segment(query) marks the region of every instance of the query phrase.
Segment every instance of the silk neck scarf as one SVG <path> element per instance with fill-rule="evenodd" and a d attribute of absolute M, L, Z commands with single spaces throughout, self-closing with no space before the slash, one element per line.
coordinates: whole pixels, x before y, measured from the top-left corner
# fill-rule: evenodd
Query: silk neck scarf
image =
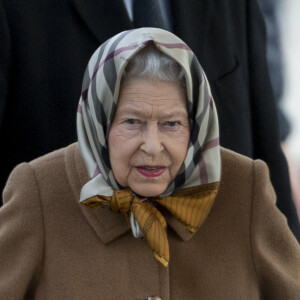
<path fill-rule="evenodd" d="M 183 41 L 173 34 L 165 30 L 154 28 L 141 28 L 122 32 L 111 38 L 99 47 L 91 58 L 86 69 L 83 81 L 82 90 L 77 113 L 77 126 L 78 140 L 82 156 L 86 165 L 90 179 L 82 188 L 80 196 L 80 202 L 96 196 L 112 197 L 115 191 L 122 189 L 117 182 L 111 169 L 108 148 L 108 135 L 117 105 L 121 81 L 123 72 L 128 62 L 135 55 L 149 42 L 153 42 L 158 49 L 179 63 L 185 72 L 187 95 L 187 106 L 190 124 L 190 141 L 186 157 L 175 179 L 169 185 L 161 197 L 170 196 L 178 190 L 220 182 L 220 155 L 218 122 L 217 113 L 206 76 L 198 60 L 192 51 Z"/>

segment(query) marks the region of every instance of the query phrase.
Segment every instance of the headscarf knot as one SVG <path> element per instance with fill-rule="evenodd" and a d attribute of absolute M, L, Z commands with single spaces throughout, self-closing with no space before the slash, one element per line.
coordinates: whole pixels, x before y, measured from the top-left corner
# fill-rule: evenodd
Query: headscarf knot
<path fill-rule="evenodd" d="M 167 266 L 169 262 L 169 246 L 167 236 L 167 224 L 165 219 L 161 212 L 153 204 L 154 202 L 168 211 L 180 221 L 188 231 L 192 233 L 196 231 L 205 219 L 212 205 L 218 189 L 219 183 L 212 183 L 212 184 L 181 190 L 179 195 L 168 196 L 161 198 L 152 198 L 152 204 L 145 201 L 141 201 L 138 197 L 134 195 L 130 189 L 115 190 L 111 197 L 98 195 L 85 200 L 82 203 L 90 207 L 102 206 L 109 205 L 111 211 L 125 215 L 128 221 L 131 212 L 148 242 L 158 261 Z"/>
<path fill-rule="evenodd" d="M 110 210 L 115 213 L 119 213 L 123 215 L 128 215 L 129 211 L 130 213 L 132 203 L 135 197 L 134 196 L 132 192 L 128 189 L 123 189 L 119 190 L 115 190 L 111 198 L 110 203 Z"/>

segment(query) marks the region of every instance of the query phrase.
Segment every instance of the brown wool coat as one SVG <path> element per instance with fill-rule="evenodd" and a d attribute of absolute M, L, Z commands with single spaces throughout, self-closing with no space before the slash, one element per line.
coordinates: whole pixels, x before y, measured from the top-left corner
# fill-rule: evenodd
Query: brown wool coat
<path fill-rule="evenodd" d="M 150 296 L 160 296 L 163 300 L 172 299 L 231 299 L 300 299 L 300 248 L 287 226 L 285 219 L 275 206 L 275 196 L 269 180 L 268 170 L 263 162 L 252 160 L 222 148 L 222 178 L 219 192 L 209 216 L 195 235 L 191 237 L 173 217 L 168 217 L 168 234 L 170 246 L 170 263 L 168 268 L 163 267 L 154 257 L 146 241 L 134 238 L 123 217 L 101 208 L 92 209 L 78 203 L 81 188 L 88 179 L 84 163 L 80 156 L 77 143 L 52 153 L 26 164 L 19 165 L 12 173 L 4 191 L 4 205 L 0 210 L 0 298 L 6 300 L 29 299 L 105 299 L 145 299 Z"/>

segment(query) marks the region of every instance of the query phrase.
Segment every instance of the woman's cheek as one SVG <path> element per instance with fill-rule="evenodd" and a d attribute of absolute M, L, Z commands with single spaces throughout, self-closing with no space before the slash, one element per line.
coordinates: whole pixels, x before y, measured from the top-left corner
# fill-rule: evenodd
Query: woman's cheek
<path fill-rule="evenodd" d="M 136 128 L 131 127 L 131 128 L 127 125 L 121 124 L 117 124 L 119 125 L 112 125 L 109 135 L 109 139 L 111 139 L 113 143 L 113 141 L 121 141 L 123 142 L 136 137 L 140 130 L 136 126 Z"/>
<path fill-rule="evenodd" d="M 167 135 L 169 139 L 169 140 L 173 140 L 174 143 L 180 143 L 181 145 L 185 144 L 188 145 L 189 143 L 190 136 L 190 132 L 188 128 L 181 128 L 180 130 L 174 131 L 165 132 L 165 135 Z"/>

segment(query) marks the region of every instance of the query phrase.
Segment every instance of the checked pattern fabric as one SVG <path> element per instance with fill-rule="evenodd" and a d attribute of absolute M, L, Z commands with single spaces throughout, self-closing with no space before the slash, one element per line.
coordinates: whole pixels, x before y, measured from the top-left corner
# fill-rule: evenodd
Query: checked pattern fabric
<path fill-rule="evenodd" d="M 100 203 L 112 203 L 111 208 L 116 207 L 110 199 L 115 197 L 122 188 L 116 180 L 112 171 L 109 158 L 107 139 L 117 105 L 122 77 L 128 61 L 150 42 L 154 44 L 160 51 L 172 58 L 182 66 L 186 81 L 187 105 L 190 127 L 190 141 L 185 159 L 177 175 L 164 192 L 159 197 L 163 200 L 156 200 L 161 207 L 166 200 L 165 208 L 171 211 L 173 206 L 168 208 L 167 197 L 172 197 L 181 191 L 191 188 L 201 189 L 212 184 L 216 184 L 220 181 L 221 171 L 218 118 L 216 109 L 207 78 L 197 58 L 189 47 L 179 38 L 166 30 L 155 28 L 140 28 L 122 32 L 114 36 L 101 45 L 92 56 L 85 71 L 77 113 L 77 124 L 78 142 L 90 179 L 81 189 L 80 198 L 80 203 L 86 203 L 93 199 L 102 199 Z M 134 196 L 132 200 L 131 198 L 128 211 L 134 214 L 134 218 L 140 218 L 133 207 L 144 207 L 154 219 L 161 219 L 159 223 L 148 220 L 147 224 L 151 223 L 150 229 L 146 230 L 141 221 L 136 220 L 142 230 L 146 231 L 146 237 L 157 258 L 166 265 L 169 259 L 168 243 L 165 235 L 164 241 L 158 241 L 152 228 L 157 223 L 162 229 L 158 232 L 165 232 L 165 221 L 162 220 L 156 207 L 150 208 L 151 204 L 141 203 Z M 178 218 L 189 231 L 197 230 L 205 218 L 209 210 L 207 208 L 198 224 L 192 225 L 182 219 L 181 213 Z M 211 195 L 209 208 L 212 204 L 216 190 Z M 203 197 L 207 197 L 200 193 L 197 201 L 201 202 Z M 189 206 L 184 210 L 189 216 L 191 211 Z M 121 210 L 115 209 L 128 217 L 128 213 Z"/>
<path fill-rule="evenodd" d="M 140 28 L 122 32 L 111 38 L 99 47 L 91 58 L 86 69 L 82 86 L 82 90 L 77 113 L 77 129 L 79 146 L 89 174 L 90 180 L 81 190 L 80 201 L 97 195 L 112 196 L 113 192 L 121 188 L 116 181 L 111 169 L 107 143 L 108 135 L 117 105 L 122 74 L 129 60 L 149 42 L 153 42 L 158 49 L 178 62 L 185 72 L 187 95 L 187 105 L 191 130 L 190 135 L 190 142 L 186 157 L 176 177 L 161 196 L 169 195 L 179 189 L 211 183 L 219 182 L 221 169 L 219 141 L 219 133 L 217 112 L 206 76 L 198 60 L 190 48 L 183 41 L 173 34 L 165 30 L 156 28 Z"/>

